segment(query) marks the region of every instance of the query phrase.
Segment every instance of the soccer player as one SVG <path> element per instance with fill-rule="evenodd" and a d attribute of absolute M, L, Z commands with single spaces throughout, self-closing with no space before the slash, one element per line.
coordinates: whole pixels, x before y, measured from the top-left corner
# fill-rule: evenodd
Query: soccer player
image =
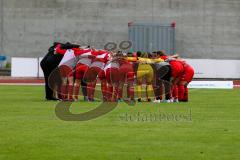
<path fill-rule="evenodd" d="M 177 85 L 179 82 L 182 75 L 184 71 L 184 68 L 182 62 L 179 61 L 174 58 L 178 56 L 173 55 L 175 56 L 167 56 L 165 52 L 163 51 L 159 51 L 158 53 L 160 56 L 160 58 L 164 59 L 167 63 L 168 61 L 171 66 L 172 73 L 171 74 L 172 90 L 172 94 L 173 102 L 178 102 L 178 85 Z M 170 102 L 172 101 L 168 101 L 166 102 Z"/>
<path fill-rule="evenodd" d="M 182 102 L 188 102 L 189 98 L 188 100 L 188 85 L 192 80 L 194 75 L 194 71 L 193 67 L 188 64 L 184 61 L 182 61 L 184 64 L 184 72 L 180 79 L 180 82 L 178 83 L 179 93 L 179 101 Z"/>
<path fill-rule="evenodd" d="M 164 62 L 164 60 L 160 58 L 160 53 L 158 52 L 156 52 L 156 58 L 154 58 L 154 60 L 158 60 L 158 63 L 157 61 L 154 63 L 155 75 L 154 89 L 155 97 L 154 103 L 160 103 L 163 99 L 163 87 L 165 91 L 165 101 L 169 102 L 171 99 L 171 86 L 170 82 L 171 78 L 171 67 L 169 63 L 168 62 Z"/>
<path fill-rule="evenodd" d="M 78 45 L 74 45 L 68 44 L 66 46 L 62 45 L 58 45 L 56 48 L 56 53 L 64 55 L 59 65 L 59 68 L 62 79 L 61 92 L 61 97 L 63 101 L 73 101 L 73 93 L 74 75 L 74 69 L 77 63 L 78 59 L 77 57 L 81 50 Z M 72 49 L 64 49 L 66 48 L 71 48 Z M 73 48 L 70 47 L 75 47 Z"/>
<path fill-rule="evenodd" d="M 83 78 L 85 74 L 92 62 L 95 56 L 93 55 L 92 54 L 90 47 L 89 45 L 87 48 L 83 48 L 79 50 L 78 57 L 78 61 L 76 65 L 75 74 L 74 91 L 74 100 L 77 101 L 78 99 L 78 97 L 80 86 L 81 85 L 84 83 Z M 82 85 L 83 96 L 84 96 L 84 100 L 87 100 L 87 87 L 85 84 L 83 87 Z"/>
<path fill-rule="evenodd" d="M 119 55 L 113 55 L 113 53 L 109 52 L 111 53 L 109 59 L 109 60 L 106 65 L 104 69 L 106 77 L 107 85 L 107 101 L 112 102 L 116 102 L 118 100 L 119 86 L 119 74 L 120 76 L 119 70 L 120 66 L 118 58 Z"/>
<path fill-rule="evenodd" d="M 104 68 L 109 59 L 109 55 L 108 51 L 104 50 L 100 50 L 92 49 L 92 53 L 95 57 L 95 59 L 93 59 L 92 63 L 89 68 L 85 74 L 84 79 L 88 84 L 88 91 L 87 89 L 88 96 L 88 100 L 90 101 L 94 101 L 94 95 L 97 77 L 100 79 L 101 83 L 101 88 L 103 96 L 103 101 L 107 101 L 107 85 L 106 78 L 104 70 Z"/>
<path fill-rule="evenodd" d="M 132 53 L 127 53 L 129 54 L 123 53 L 121 53 L 119 57 L 118 61 L 120 65 L 119 72 L 119 86 L 118 101 L 123 101 L 123 90 L 125 84 L 127 84 L 127 100 L 125 98 L 124 100 L 129 102 L 134 102 L 134 78 L 135 74 L 134 69 L 134 63 L 136 63 L 137 59 L 136 57 L 132 57 Z"/>
<path fill-rule="evenodd" d="M 149 59 L 147 54 L 142 54 L 141 52 L 137 52 L 138 61 L 137 78 L 137 86 L 138 102 L 141 102 L 142 100 L 142 85 L 144 78 L 146 82 L 146 98 L 149 103 L 151 100 L 149 96 L 150 96 L 152 90 L 153 90 L 152 86 L 154 74 L 154 71 L 151 65 L 152 61 Z"/>
<path fill-rule="evenodd" d="M 61 88 L 60 86 L 60 91 L 61 99 L 65 101 L 68 99 L 68 93 L 67 86 L 68 80 L 67 78 L 70 72 L 71 72 L 71 68 L 66 64 L 65 66 L 64 62 L 65 64 L 68 60 L 68 56 L 67 54 L 72 54 L 72 50 L 69 50 L 68 53 L 67 53 L 67 49 L 62 49 L 62 45 L 58 44 L 55 50 L 56 54 L 57 54 L 63 55 L 63 57 L 58 67 L 59 69 L 62 81 Z"/>

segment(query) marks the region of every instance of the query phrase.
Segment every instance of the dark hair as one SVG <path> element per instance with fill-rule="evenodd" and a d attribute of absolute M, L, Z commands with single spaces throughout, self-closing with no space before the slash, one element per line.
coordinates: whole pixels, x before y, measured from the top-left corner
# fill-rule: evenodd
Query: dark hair
<path fill-rule="evenodd" d="M 62 44 L 59 42 L 54 42 L 53 45 L 55 48 L 58 44 Z"/>
<path fill-rule="evenodd" d="M 137 51 L 137 57 L 141 57 L 142 56 L 142 52 L 141 51 Z"/>
<path fill-rule="evenodd" d="M 117 54 L 122 54 L 122 51 L 120 50 L 118 50 Z"/>
<path fill-rule="evenodd" d="M 124 55 L 120 52 L 119 51 L 116 55 L 116 57 L 122 57 Z"/>
<path fill-rule="evenodd" d="M 132 52 L 128 52 L 127 55 L 128 57 L 132 57 L 133 55 L 133 53 Z"/>
<path fill-rule="evenodd" d="M 80 45 L 69 43 L 71 42 L 67 42 L 67 43 L 61 45 L 62 50 L 63 49 L 67 49 L 78 48 L 80 47 Z"/>
<path fill-rule="evenodd" d="M 152 53 L 152 57 L 156 57 L 157 56 L 157 52 L 155 51 L 153 52 Z"/>
<path fill-rule="evenodd" d="M 153 56 L 150 52 L 146 53 L 148 54 L 148 58 L 152 58 Z"/>
<path fill-rule="evenodd" d="M 47 50 L 50 52 L 54 52 L 54 50 L 58 44 L 62 44 L 59 42 L 55 42 L 54 41 L 53 46 L 52 46 Z"/>
<path fill-rule="evenodd" d="M 157 55 L 160 56 L 165 56 L 166 55 L 164 51 L 157 51 Z"/>

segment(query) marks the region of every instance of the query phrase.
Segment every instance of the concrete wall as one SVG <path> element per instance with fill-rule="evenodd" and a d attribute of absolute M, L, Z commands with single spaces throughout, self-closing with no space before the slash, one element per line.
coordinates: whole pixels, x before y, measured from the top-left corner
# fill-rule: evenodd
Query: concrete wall
<path fill-rule="evenodd" d="M 195 58 L 240 59 L 240 0 L 0 0 L 0 53 L 9 56 L 39 57 L 44 55 L 49 45 L 54 41 L 68 41 L 91 44 L 97 47 L 102 47 L 108 41 L 113 41 L 117 42 L 128 39 L 128 28 L 127 23 L 131 21 L 144 22 L 152 22 L 169 23 L 173 21 L 177 22 L 176 35 L 176 45 L 177 51 L 184 57 Z"/>

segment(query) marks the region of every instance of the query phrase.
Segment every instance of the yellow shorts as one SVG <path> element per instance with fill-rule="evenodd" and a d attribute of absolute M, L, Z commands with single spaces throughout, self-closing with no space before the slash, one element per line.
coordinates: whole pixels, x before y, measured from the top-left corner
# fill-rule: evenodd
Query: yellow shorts
<path fill-rule="evenodd" d="M 143 78 L 146 78 L 146 82 L 149 83 L 151 83 L 153 81 L 154 75 L 154 71 L 151 65 L 147 64 L 139 64 L 137 72 L 137 80 L 138 82 L 142 82 Z"/>

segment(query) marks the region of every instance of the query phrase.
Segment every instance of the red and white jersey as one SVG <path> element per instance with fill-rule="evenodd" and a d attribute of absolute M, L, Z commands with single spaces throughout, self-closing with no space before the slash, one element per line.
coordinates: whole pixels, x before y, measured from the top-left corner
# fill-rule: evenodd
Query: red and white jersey
<path fill-rule="evenodd" d="M 115 60 L 114 61 L 111 57 L 108 62 L 106 64 L 104 70 L 106 71 L 108 69 L 113 69 L 111 68 L 119 69 L 120 68 L 120 64 L 119 61 Z"/>
<path fill-rule="evenodd" d="M 106 64 L 107 62 L 108 60 L 109 62 L 110 57 L 110 53 L 108 51 L 104 50 L 93 50 L 92 53 L 95 57 L 94 62 L 97 61 L 98 61 L 102 62 Z"/>
<path fill-rule="evenodd" d="M 81 64 L 89 66 L 91 65 L 92 61 L 95 57 L 92 53 L 92 50 L 90 49 L 82 49 L 78 51 L 77 51 L 75 55 L 77 55 L 79 60 L 78 59 L 78 64 Z"/>
<path fill-rule="evenodd" d="M 69 50 L 73 50 L 71 51 L 75 53 L 73 54 L 77 57 L 80 56 L 89 52 L 91 52 L 91 49 L 86 49 L 78 48 L 64 49 L 61 48 L 61 44 L 58 44 L 55 49 L 56 53 L 64 55 Z"/>
<path fill-rule="evenodd" d="M 184 65 L 185 62 L 183 61 L 178 60 L 174 58 L 172 58 L 169 56 L 165 56 L 167 55 L 163 56 L 160 56 L 160 58 L 167 62 L 170 62 L 168 63 L 172 66 L 179 66 Z"/>
<path fill-rule="evenodd" d="M 91 67 L 97 67 L 103 70 L 105 66 L 110 59 L 110 53 L 106 52 L 108 51 L 102 50 L 93 50 L 92 53 L 95 57 L 93 60 Z"/>
<path fill-rule="evenodd" d="M 75 67 L 77 62 L 77 58 L 75 57 L 74 52 L 72 49 L 67 49 L 69 50 L 65 50 L 67 51 L 65 52 L 63 57 L 59 65 L 60 66 L 64 65 L 70 67 L 70 68 L 74 68 Z"/>
<path fill-rule="evenodd" d="M 72 48 L 72 50 L 73 50 L 76 57 L 81 56 L 83 56 L 89 54 L 91 51 L 91 49 L 87 49 L 77 48 Z"/>
<path fill-rule="evenodd" d="M 81 64 L 85 65 L 90 66 L 94 57 L 91 52 L 91 49 L 74 48 L 70 49 L 63 49 L 62 50 L 61 45 L 57 45 L 57 47 L 55 49 L 56 53 L 64 55 L 64 56 L 61 62 L 60 61 L 60 65 L 64 65 L 71 66 L 71 68 L 73 68 L 77 65 L 75 64 Z"/>

